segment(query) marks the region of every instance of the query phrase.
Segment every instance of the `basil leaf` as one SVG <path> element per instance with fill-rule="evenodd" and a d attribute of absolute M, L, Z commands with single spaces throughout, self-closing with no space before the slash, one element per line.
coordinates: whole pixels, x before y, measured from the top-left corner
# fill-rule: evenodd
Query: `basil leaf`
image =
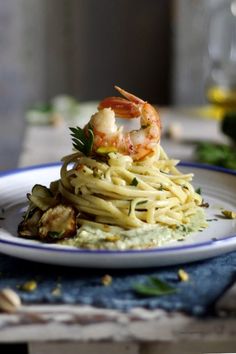
<path fill-rule="evenodd" d="M 161 296 L 175 293 L 177 290 L 165 282 L 155 277 L 149 277 L 149 281 L 145 284 L 140 284 L 138 283 L 133 285 L 134 291 L 140 295 L 147 296 Z"/>

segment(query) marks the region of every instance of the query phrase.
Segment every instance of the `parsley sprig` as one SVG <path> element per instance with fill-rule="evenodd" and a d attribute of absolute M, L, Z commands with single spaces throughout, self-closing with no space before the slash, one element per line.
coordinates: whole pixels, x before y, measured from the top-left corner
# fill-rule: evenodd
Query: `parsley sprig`
<path fill-rule="evenodd" d="M 92 128 L 88 124 L 88 128 L 85 132 L 83 128 L 78 127 L 74 128 L 75 127 L 70 127 L 72 139 L 73 143 L 73 147 L 77 150 L 83 153 L 84 155 L 89 156 L 92 150 L 94 138 L 94 134 Z"/>

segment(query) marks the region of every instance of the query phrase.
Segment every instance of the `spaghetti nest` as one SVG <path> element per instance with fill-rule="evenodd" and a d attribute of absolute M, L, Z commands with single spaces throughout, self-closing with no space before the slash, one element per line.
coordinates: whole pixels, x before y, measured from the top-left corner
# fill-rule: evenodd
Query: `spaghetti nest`
<path fill-rule="evenodd" d="M 162 147 L 158 144 L 152 156 L 142 161 L 133 161 L 131 157 L 115 153 L 110 153 L 100 158 L 95 159 L 81 155 L 81 153 L 74 153 L 63 158 L 63 164 L 61 170 L 61 178 L 59 182 L 59 191 L 68 203 L 79 211 L 78 224 L 82 225 L 93 221 L 96 225 L 105 224 L 119 226 L 125 229 L 137 228 L 149 224 L 157 224 L 174 228 L 179 225 L 188 224 L 191 218 L 197 211 L 202 203 L 202 199 L 190 183 L 194 174 L 182 174 L 176 167 L 178 161 L 169 159 Z"/>

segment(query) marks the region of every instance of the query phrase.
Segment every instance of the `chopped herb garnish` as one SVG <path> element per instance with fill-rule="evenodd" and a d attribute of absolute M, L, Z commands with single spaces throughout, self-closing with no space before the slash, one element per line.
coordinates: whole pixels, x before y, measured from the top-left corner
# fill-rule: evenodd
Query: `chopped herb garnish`
<path fill-rule="evenodd" d="M 195 192 L 200 195 L 201 195 L 202 192 L 200 187 L 196 189 Z"/>
<path fill-rule="evenodd" d="M 200 206 L 200 207 L 207 208 L 209 207 L 209 203 L 203 201 L 201 205 Z"/>
<path fill-rule="evenodd" d="M 130 201 L 129 205 L 128 216 L 130 216 L 131 212 L 132 205 L 132 201 Z"/>
<path fill-rule="evenodd" d="M 136 177 L 134 177 L 133 180 L 132 180 L 130 185 L 133 186 L 137 186 L 138 184 L 138 179 L 137 181 Z"/>
<path fill-rule="evenodd" d="M 186 232 L 190 231 L 189 230 L 187 226 L 183 224 L 179 224 L 181 225 L 177 225 L 176 228 L 185 233 Z"/>
<path fill-rule="evenodd" d="M 144 204 L 148 202 L 148 200 L 144 200 L 139 202 L 135 205 L 139 205 Z"/>
<path fill-rule="evenodd" d="M 60 239 L 63 235 L 65 233 L 61 232 L 53 231 L 49 231 L 47 235 L 49 238 L 56 239 Z"/>
<path fill-rule="evenodd" d="M 96 167 L 94 167 L 93 170 L 93 176 L 97 178 L 101 178 L 102 176 L 102 171 L 101 171 Z"/>
<path fill-rule="evenodd" d="M 72 133 L 71 134 L 73 143 L 73 147 L 77 150 L 81 152 L 85 155 L 87 156 L 91 153 L 93 145 L 94 138 L 94 134 L 92 129 L 91 126 L 88 125 L 88 129 L 85 131 L 79 127 L 74 128 L 72 127 L 68 128 L 70 129 Z"/>
<path fill-rule="evenodd" d="M 215 221 L 219 221 L 218 220 L 217 218 L 213 218 L 211 219 L 206 219 L 207 222 Z"/>
<path fill-rule="evenodd" d="M 145 296 L 161 296 L 175 293 L 176 289 L 171 286 L 167 283 L 155 277 L 151 276 L 149 277 L 148 278 L 148 282 L 144 284 L 138 283 L 133 285 L 133 287 L 134 291 L 140 295 Z"/>
<path fill-rule="evenodd" d="M 129 206 L 128 217 L 131 213 L 132 207 L 132 203 L 135 202 L 131 200 Z M 136 203 L 136 205 L 140 205 L 144 204 L 148 202 L 148 200 L 142 200 L 144 201 L 140 201 Z"/>

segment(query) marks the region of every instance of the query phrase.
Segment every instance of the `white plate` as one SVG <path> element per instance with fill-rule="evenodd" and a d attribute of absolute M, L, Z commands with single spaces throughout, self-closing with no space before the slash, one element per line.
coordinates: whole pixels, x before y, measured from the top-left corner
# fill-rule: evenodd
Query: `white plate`
<path fill-rule="evenodd" d="M 0 252 L 21 258 L 40 262 L 71 266 L 94 267 L 106 268 L 145 267 L 170 265 L 204 259 L 225 253 L 236 249 L 236 220 L 230 220 L 220 217 L 221 209 L 236 210 L 236 172 L 213 167 L 186 163 L 179 166 L 183 172 L 194 172 L 194 187 L 200 187 L 205 201 L 209 203 L 210 207 L 206 209 L 207 219 L 218 219 L 209 223 L 209 227 L 203 231 L 191 235 L 185 241 L 172 243 L 157 249 L 120 251 L 94 250 L 85 250 L 72 247 L 53 244 L 43 244 L 37 241 L 24 239 L 17 237 L 17 226 L 21 219 L 23 210 L 27 204 L 26 193 L 30 192 L 33 185 L 37 183 L 43 184 L 48 186 L 51 181 L 59 178 L 60 163 L 36 166 L 10 171 L 0 175 L 0 207 L 4 214 L 0 224 Z"/>

